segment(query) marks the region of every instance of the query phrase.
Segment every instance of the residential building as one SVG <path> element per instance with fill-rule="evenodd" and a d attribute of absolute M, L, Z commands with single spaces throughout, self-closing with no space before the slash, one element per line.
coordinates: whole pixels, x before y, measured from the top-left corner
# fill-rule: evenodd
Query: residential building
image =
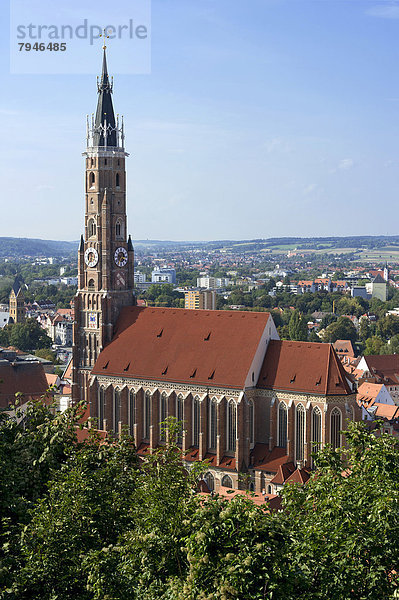
<path fill-rule="evenodd" d="M 217 278 L 209 276 L 197 278 L 197 287 L 202 288 L 209 289 L 222 288 L 227 287 L 230 283 L 230 279 L 226 278 Z"/>
<path fill-rule="evenodd" d="M 185 301 L 184 309 L 193 309 L 216 310 L 216 292 L 213 290 L 188 290 L 184 291 Z"/>
<path fill-rule="evenodd" d="M 176 284 L 176 272 L 174 268 L 161 267 L 163 268 L 157 268 L 152 271 L 151 279 L 152 283 L 161 283 Z"/>

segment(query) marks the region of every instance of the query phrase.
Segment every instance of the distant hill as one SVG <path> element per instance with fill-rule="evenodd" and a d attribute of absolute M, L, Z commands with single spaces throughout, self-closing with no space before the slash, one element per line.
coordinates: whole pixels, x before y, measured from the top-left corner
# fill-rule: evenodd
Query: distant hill
<path fill-rule="evenodd" d="M 275 252 L 296 248 L 303 250 L 321 252 L 325 250 L 331 252 L 335 249 L 375 250 L 390 247 L 399 251 L 399 236 L 349 236 L 345 237 L 318 237 L 310 238 L 288 237 L 245 240 L 186 241 L 154 240 L 133 240 L 134 246 L 142 251 L 154 249 L 158 251 L 164 249 L 169 251 L 174 249 L 181 250 L 192 248 L 201 248 L 205 250 L 219 249 L 224 248 L 237 253 L 267 250 Z M 54 257 L 58 258 L 76 255 L 79 243 L 78 241 L 61 241 L 24 238 L 0 237 L 0 258 L 10 257 L 19 258 Z"/>
<path fill-rule="evenodd" d="M 25 238 L 0 237 L 0 257 L 4 258 L 9 257 L 21 258 L 26 257 L 65 257 L 77 251 L 78 247 L 78 242 L 46 240 Z"/>

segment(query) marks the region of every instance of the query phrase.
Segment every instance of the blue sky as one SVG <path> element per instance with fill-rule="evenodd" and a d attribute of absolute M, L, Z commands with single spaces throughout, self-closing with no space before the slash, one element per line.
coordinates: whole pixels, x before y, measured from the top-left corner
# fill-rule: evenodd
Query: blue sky
<path fill-rule="evenodd" d="M 114 104 L 116 111 L 125 115 L 128 158 L 128 227 L 134 239 L 167 239 L 182 240 L 237 239 L 278 236 L 297 236 L 399 234 L 396 216 L 399 193 L 399 1 L 346 0 L 152 0 L 152 62 L 150 74 L 118 74 L 116 42 L 109 43 L 109 71 L 115 75 Z M 94 74 L 11 75 L 8 32 L 0 37 L 1 94 L 0 114 L 3 143 L 0 148 L 2 191 L 0 195 L 0 235 L 57 239 L 78 239 L 83 225 L 83 157 L 86 113 L 96 110 L 96 86 Z M 79 57 L 92 73 L 100 70 L 101 52 L 99 43 L 96 52 Z M 106 21 L 108 1 L 97 0 L 98 22 Z M 85 3 L 70 0 L 68 6 L 86 16 Z M 119 0 L 120 11 L 129 14 L 130 0 Z M 1 22 L 9 22 L 8 7 L 2 2 Z"/>

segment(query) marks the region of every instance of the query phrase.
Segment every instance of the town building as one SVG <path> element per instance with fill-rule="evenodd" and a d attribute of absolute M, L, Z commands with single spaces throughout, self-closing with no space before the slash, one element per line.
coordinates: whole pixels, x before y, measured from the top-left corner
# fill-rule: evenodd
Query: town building
<path fill-rule="evenodd" d="M 216 292 L 213 290 L 202 290 L 194 289 L 192 290 L 184 290 L 185 303 L 184 308 L 187 309 L 216 310 Z"/>
<path fill-rule="evenodd" d="M 226 278 L 219 278 L 208 276 L 204 276 L 206 277 L 201 277 L 197 278 L 197 287 L 207 289 L 211 289 L 227 287 L 230 283 L 230 279 Z"/>
<path fill-rule="evenodd" d="M 176 284 L 176 272 L 174 268 L 160 267 L 162 268 L 157 268 L 152 271 L 151 278 L 152 283 L 161 283 Z"/>
<path fill-rule="evenodd" d="M 132 242 L 127 237 L 127 225 L 125 187 L 125 152 L 123 127 L 114 116 L 112 93 L 104 50 L 102 73 L 98 88 L 98 103 L 95 119 L 89 124 L 86 151 L 85 228 L 78 254 L 79 285 L 75 301 L 74 345 L 71 377 L 73 402 L 84 399 L 98 428 L 118 437 L 124 425 L 133 436 L 140 456 L 145 456 L 167 441 L 169 434 L 163 424 L 167 417 L 174 417 L 179 424 L 177 439 L 187 466 L 194 461 L 206 459 L 209 465 L 206 479 L 209 489 L 248 487 L 258 493 L 264 490 L 271 494 L 290 477 L 301 482 L 305 477 L 304 471 L 313 465 L 313 452 L 330 442 L 335 449 L 342 445 L 341 431 L 348 421 L 361 419 L 361 409 L 357 403 L 355 387 L 330 344 L 280 341 L 271 315 L 267 313 L 144 307 L 135 305 Z M 199 278 L 200 287 L 220 287 L 216 278 Z"/>

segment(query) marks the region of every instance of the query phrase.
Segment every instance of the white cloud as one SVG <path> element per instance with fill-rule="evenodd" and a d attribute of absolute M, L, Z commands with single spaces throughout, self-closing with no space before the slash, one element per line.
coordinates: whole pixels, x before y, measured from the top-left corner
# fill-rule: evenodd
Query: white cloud
<path fill-rule="evenodd" d="M 305 186 L 306 187 L 302 190 L 302 194 L 305 196 L 307 196 L 311 194 L 317 190 L 318 189 L 318 185 L 316 183 L 312 183 Z"/>
<path fill-rule="evenodd" d="M 383 4 L 373 6 L 366 10 L 366 15 L 379 18 L 390 19 L 399 19 L 399 7 L 398 2 L 395 1 L 391 2 L 387 2 Z"/>
<path fill-rule="evenodd" d="M 354 165 L 355 164 L 353 159 L 349 158 L 345 158 L 347 159 L 343 159 L 339 162 L 338 167 L 339 170 L 347 170 L 351 169 Z"/>

